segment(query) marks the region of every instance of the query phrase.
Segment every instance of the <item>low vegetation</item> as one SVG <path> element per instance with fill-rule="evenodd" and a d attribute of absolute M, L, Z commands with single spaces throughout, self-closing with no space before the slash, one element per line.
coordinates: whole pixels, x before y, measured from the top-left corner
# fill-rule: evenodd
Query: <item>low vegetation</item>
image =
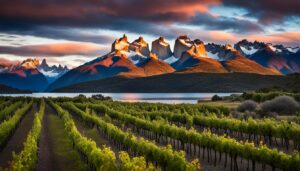
<path fill-rule="evenodd" d="M 287 96 L 279 96 L 271 100 L 266 101 L 261 104 L 261 108 L 262 112 L 268 113 L 273 112 L 278 114 L 282 114 L 289 115 L 297 114 L 299 110 L 299 104 L 293 97 Z"/>
<path fill-rule="evenodd" d="M 90 98 L 83 96 L 72 98 L 60 98 L 34 99 L 22 98 L 18 99 L 10 98 L 0 99 L 0 104 L 8 100 L 12 102 L 3 108 L 15 108 L 11 114 L 5 114 L 6 118 L 0 125 L 0 140 L 1 148 L 6 148 L 6 142 L 14 133 L 16 129 L 23 129 L 17 126 L 27 114 L 33 103 L 38 104 L 39 108 L 34 117 L 32 127 L 24 141 L 23 150 L 13 155 L 8 170 L 38 170 L 36 166 L 44 155 L 38 151 L 46 144 L 39 144 L 41 137 L 54 131 L 46 128 L 45 116 L 56 115 L 57 120 L 61 122 L 61 131 L 66 131 L 64 138 L 70 141 L 70 148 L 74 149 L 74 155 L 78 155 L 79 164 L 83 165 L 84 170 L 124 171 L 159 170 L 216 170 L 221 169 L 234 171 L 241 170 L 300 170 L 300 125 L 293 121 L 279 120 L 262 113 L 278 113 L 281 118 L 283 114 L 296 116 L 299 109 L 299 103 L 292 97 L 282 96 L 260 103 L 251 100 L 239 101 L 233 109 L 223 106 L 215 106 L 199 104 L 171 104 L 149 103 L 132 103 L 118 102 L 106 97 L 98 95 Z M 55 144 L 55 146 L 64 146 L 64 141 Z M 60 164 L 69 165 L 73 163 L 66 163 L 64 159 Z M 93 136 L 89 136 L 89 130 L 93 130 Z M 221 100 L 213 103 L 222 103 L 225 99 Z M 47 139 L 51 145 L 53 139 Z M 63 156 L 67 159 L 72 156 Z"/>
<path fill-rule="evenodd" d="M 258 105 L 257 103 L 251 100 L 247 100 L 243 102 L 242 102 L 238 108 L 237 109 L 238 111 L 243 112 L 249 111 L 252 112 L 256 110 Z"/>

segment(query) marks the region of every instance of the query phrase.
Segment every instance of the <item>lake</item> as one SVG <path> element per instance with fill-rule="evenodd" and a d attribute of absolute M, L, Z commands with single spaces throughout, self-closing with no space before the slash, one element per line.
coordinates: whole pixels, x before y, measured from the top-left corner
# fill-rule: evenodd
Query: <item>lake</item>
<path fill-rule="evenodd" d="M 93 95 L 97 94 L 101 94 L 105 96 L 109 96 L 113 98 L 113 100 L 128 102 L 152 102 L 152 103 L 156 102 L 163 103 L 175 104 L 182 103 L 190 103 L 194 104 L 197 103 L 197 100 L 207 100 L 211 99 L 212 96 L 216 94 L 219 96 L 228 96 L 232 94 L 241 94 L 239 93 L 33 93 L 31 94 L 1 94 L 0 96 L 14 96 L 12 97 L 20 96 L 41 97 L 75 97 L 81 94 L 86 95 L 84 96 L 90 97 Z"/>

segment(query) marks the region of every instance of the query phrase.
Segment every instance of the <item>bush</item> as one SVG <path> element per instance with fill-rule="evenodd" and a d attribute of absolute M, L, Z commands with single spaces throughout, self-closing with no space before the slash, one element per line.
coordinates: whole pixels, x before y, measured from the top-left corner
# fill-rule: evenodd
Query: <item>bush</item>
<path fill-rule="evenodd" d="M 292 97 L 288 96 L 279 96 L 272 100 L 266 101 L 265 102 L 261 104 L 261 108 L 262 112 L 268 113 L 273 112 L 277 113 L 278 114 L 295 114 L 299 109 L 299 105 L 297 101 Z"/>
<path fill-rule="evenodd" d="M 92 95 L 91 99 L 92 98 L 93 99 L 105 101 L 112 101 L 113 100 L 112 97 L 108 96 L 104 96 L 101 94 L 95 94 L 97 95 Z"/>
<path fill-rule="evenodd" d="M 217 95 L 215 95 L 210 99 L 213 101 L 221 101 L 222 99 L 223 98 Z"/>
<path fill-rule="evenodd" d="M 247 100 L 242 103 L 240 105 L 237 110 L 241 112 L 250 111 L 255 111 L 257 107 L 257 103 L 252 100 Z"/>
<path fill-rule="evenodd" d="M 257 119 L 261 117 L 254 112 L 247 111 L 243 113 L 236 111 L 235 110 L 232 114 L 232 117 L 239 119 L 243 119 L 246 120 L 250 118 Z"/>

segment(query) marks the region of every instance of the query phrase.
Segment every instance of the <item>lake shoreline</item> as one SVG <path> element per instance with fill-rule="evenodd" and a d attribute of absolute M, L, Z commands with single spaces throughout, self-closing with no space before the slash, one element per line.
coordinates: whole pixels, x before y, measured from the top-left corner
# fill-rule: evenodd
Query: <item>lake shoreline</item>
<path fill-rule="evenodd" d="M 79 95 L 84 95 L 87 97 L 91 97 L 92 95 L 101 94 L 104 96 L 107 96 L 112 97 L 113 100 L 127 102 L 141 102 L 162 103 L 170 103 L 172 104 L 177 103 L 175 104 L 182 103 L 190 103 L 195 104 L 200 100 L 207 100 L 211 99 L 212 96 L 217 95 L 222 97 L 226 96 L 230 96 L 232 94 L 242 94 L 240 93 L 216 93 L 213 92 L 209 93 L 41 93 L 19 94 L 0 94 L 0 96 L 8 96 L 15 97 L 19 96 L 38 97 L 75 97 Z"/>

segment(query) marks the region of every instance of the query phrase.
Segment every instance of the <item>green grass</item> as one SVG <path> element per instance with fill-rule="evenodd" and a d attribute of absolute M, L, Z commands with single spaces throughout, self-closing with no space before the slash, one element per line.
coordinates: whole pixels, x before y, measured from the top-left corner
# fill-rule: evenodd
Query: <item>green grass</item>
<path fill-rule="evenodd" d="M 237 108 L 241 103 L 242 102 L 234 101 L 235 102 L 229 101 L 199 101 L 198 104 L 201 105 L 216 106 L 222 106 L 227 107 L 233 109 L 233 108 Z"/>
<path fill-rule="evenodd" d="M 84 125 L 84 123 L 79 121 L 78 119 L 73 117 L 73 121 L 74 121 L 77 128 L 83 136 L 84 136 L 91 139 L 96 142 L 96 143 L 98 147 L 103 147 L 101 146 L 106 145 L 107 147 L 107 142 L 103 139 L 102 138 L 99 134 L 98 129 L 97 131 L 96 127 L 92 128 L 90 128 Z"/>
<path fill-rule="evenodd" d="M 73 147 L 72 143 L 64 129 L 64 126 L 63 121 L 57 116 L 53 114 L 49 115 L 49 124 L 51 140 L 53 141 L 53 151 L 55 156 L 55 160 L 58 161 L 59 159 L 60 163 L 64 163 L 64 170 L 74 171 L 74 170 L 78 171 L 85 170 L 89 170 L 86 164 L 82 162 L 77 151 L 74 150 Z"/>

